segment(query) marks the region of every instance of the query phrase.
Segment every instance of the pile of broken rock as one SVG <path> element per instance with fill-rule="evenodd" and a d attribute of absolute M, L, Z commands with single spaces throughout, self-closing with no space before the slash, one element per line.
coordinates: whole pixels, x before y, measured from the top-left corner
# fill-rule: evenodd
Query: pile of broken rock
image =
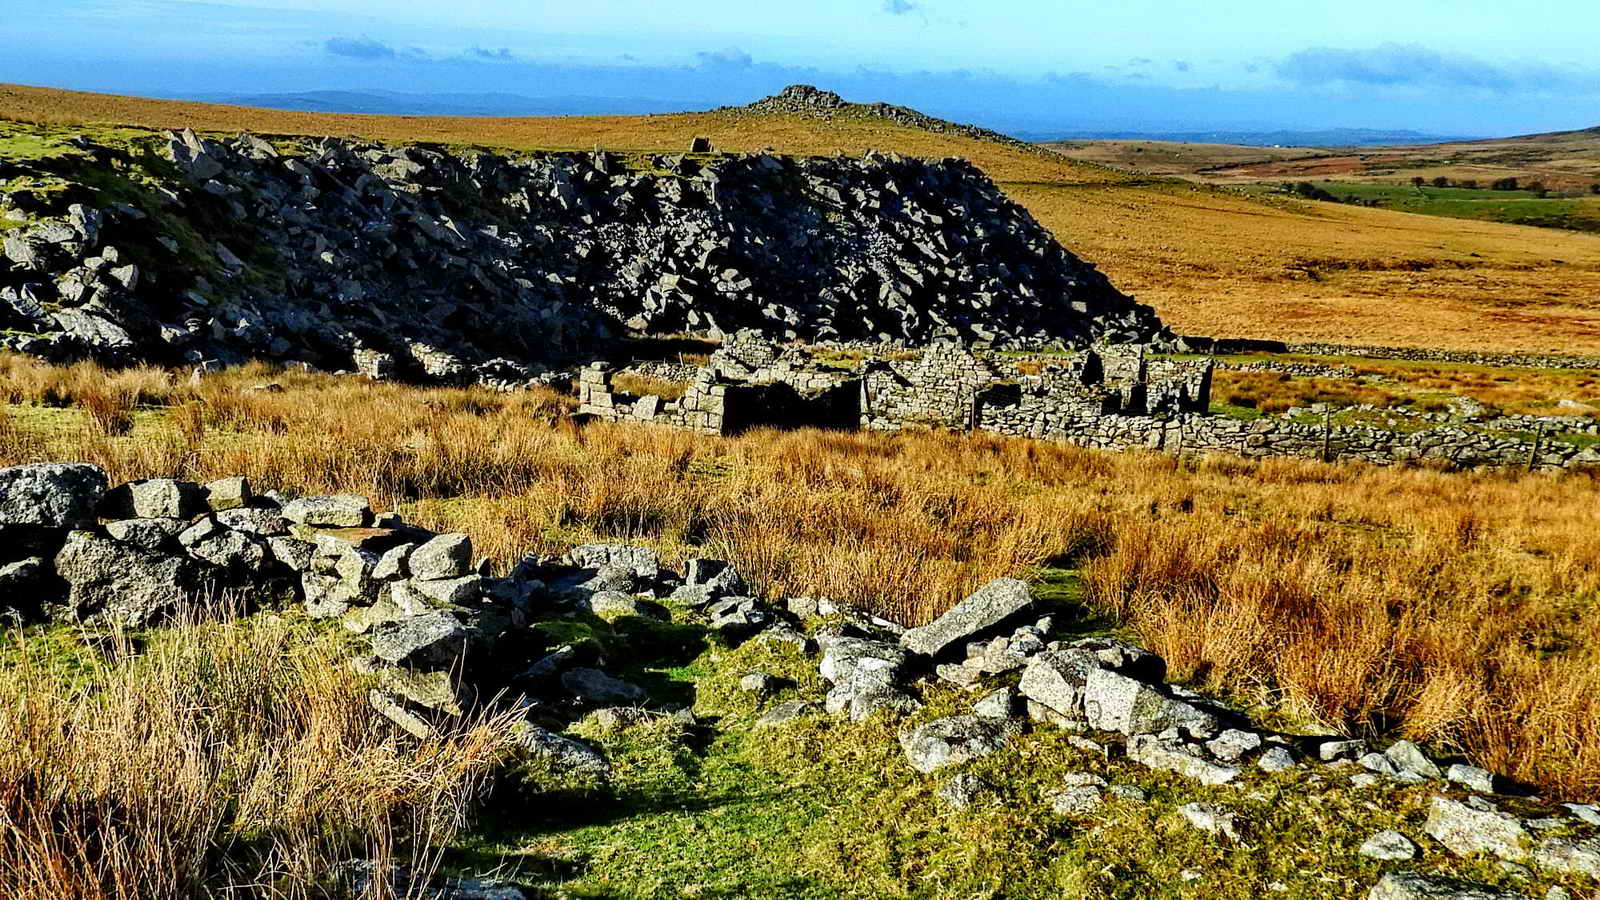
<path fill-rule="evenodd" d="M 509 705 L 522 714 L 521 739 L 528 749 L 562 768 L 604 775 L 608 765 L 596 751 L 556 733 L 592 709 L 648 706 L 648 692 L 601 669 L 592 649 L 546 645 L 531 621 L 584 614 L 666 617 L 658 598 L 700 612 L 708 629 L 738 640 L 763 631 L 784 642 L 806 640 L 752 596 L 732 567 L 712 560 L 691 560 L 684 575 L 663 568 L 652 550 L 627 546 L 586 544 L 558 557 L 527 557 L 503 577 L 493 577 L 489 560 L 474 560 L 472 541 L 464 534 L 437 534 L 374 511 L 367 498 L 349 494 L 296 497 L 254 492 L 248 480 L 237 476 L 203 484 L 164 478 L 135 481 L 111 488 L 105 471 L 85 463 L 43 463 L 0 469 L 0 612 L 18 624 L 43 619 L 108 628 L 143 628 L 175 619 L 240 615 L 259 607 L 300 606 L 314 619 L 335 619 L 367 640 L 370 652 L 355 663 L 373 678 L 372 706 L 419 738 L 487 704 Z"/>
<path fill-rule="evenodd" d="M 1520 810 L 1540 809 L 1536 816 L 1519 818 L 1491 800 L 1498 791 L 1519 792 L 1486 770 L 1458 763 L 1441 767 L 1411 741 L 1400 740 L 1380 750 L 1360 740 L 1290 735 L 1254 728 L 1245 716 L 1166 681 L 1166 663 L 1145 649 L 1107 638 L 1055 639 L 1052 617 L 1040 618 L 1024 582 L 1005 578 L 991 583 L 928 625 L 908 630 L 809 600 L 790 601 L 789 608 L 802 619 L 843 613 L 843 620 L 829 617 L 817 635 L 820 675 L 831 687 L 822 703 L 826 712 L 858 720 L 879 712 L 906 717 L 922 707 L 916 694 L 937 681 L 959 686 L 975 696 L 970 714 L 939 718 L 902 729 L 899 738 L 907 763 L 919 773 L 946 778 L 937 795 L 952 807 L 968 806 L 995 792 L 977 776 L 955 770 L 971 760 L 998 753 L 1031 726 L 1067 729 L 1073 746 L 1099 756 L 1121 755 L 1133 763 L 1205 785 L 1245 788 L 1255 770 L 1265 777 L 1347 780 L 1352 789 L 1377 791 L 1430 782 L 1438 786 L 1421 831 L 1451 854 L 1494 856 L 1508 866 L 1534 866 L 1556 873 L 1600 878 L 1600 807 L 1583 804 L 1548 805 L 1523 795 L 1515 798 Z M 1144 790 L 1085 772 L 1070 774 L 1049 797 L 1051 814 L 1086 816 L 1108 802 L 1148 802 Z M 1373 900 L 1412 898 L 1478 900 L 1517 897 L 1485 886 L 1461 885 L 1409 871 L 1394 871 L 1371 890 Z M 1238 818 L 1222 804 L 1190 803 L 1178 810 L 1190 824 L 1222 841 L 1240 842 Z M 1391 862 L 1416 861 L 1424 851 L 1418 843 L 1394 830 L 1373 835 L 1359 849 L 1366 857 Z M 757 724 L 775 724 L 809 713 L 812 704 L 792 700 L 766 711 Z M 1549 900 L 1565 896 L 1555 887 Z"/>

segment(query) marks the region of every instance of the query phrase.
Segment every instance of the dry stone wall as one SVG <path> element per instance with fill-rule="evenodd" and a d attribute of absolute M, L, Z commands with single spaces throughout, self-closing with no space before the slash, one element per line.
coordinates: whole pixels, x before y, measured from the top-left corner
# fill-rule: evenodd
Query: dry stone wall
<path fill-rule="evenodd" d="M 1189 336 L 1183 341 L 1196 351 L 1220 354 L 1232 354 L 1262 352 L 1273 353 L 1290 353 L 1319 356 L 1348 356 L 1430 362 L 1442 362 L 1501 367 L 1568 369 L 1600 369 L 1600 357 L 1589 356 L 1524 353 L 1503 353 L 1363 345 L 1347 345 L 1307 342 L 1292 343 L 1251 339 L 1217 339 Z"/>
<path fill-rule="evenodd" d="M 1458 468 L 1519 467 L 1534 469 L 1600 467 L 1600 449 L 1542 438 L 1526 441 L 1459 426 L 1446 426 L 1410 432 L 1394 431 L 1372 427 L 1308 424 L 1270 418 L 1243 420 L 1194 414 L 1159 417 L 1143 416 L 1050 414 L 1030 415 L 1018 410 L 1001 410 L 985 416 L 980 427 L 997 433 L 1060 441 L 1080 446 L 1115 450 L 1148 449 L 1174 453 L 1222 452 L 1248 457 L 1286 456 L 1327 461 L 1360 461 L 1382 465 L 1429 462 Z"/>
<path fill-rule="evenodd" d="M 663 403 L 657 398 L 631 398 L 612 392 L 609 371 L 600 364 L 585 370 L 580 386 L 581 414 L 612 421 L 640 421 L 726 435 L 754 425 L 852 427 L 883 431 L 924 428 L 982 431 L 1112 450 L 1147 449 L 1180 454 L 1218 452 L 1250 457 L 1282 456 L 1327 461 L 1361 461 L 1375 464 L 1424 463 L 1459 468 L 1490 467 L 1540 469 L 1600 467 L 1600 446 L 1551 439 L 1551 422 L 1540 418 L 1530 439 L 1449 421 L 1409 430 L 1298 421 L 1285 416 L 1245 420 L 1209 415 L 1212 361 L 1148 359 L 1141 353 L 1086 352 L 1067 359 L 1029 360 L 1039 371 L 1025 375 L 1015 359 L 981 357 L 959 346 L 934 346 L 912 359 L 871 360 L 855 372 L 822 369 L 802 347 L 780 348 L 749 333 L 730 341 L 699 374 L 682 401 Z M 856 396 L 854 411 L 841 398 Z"/>

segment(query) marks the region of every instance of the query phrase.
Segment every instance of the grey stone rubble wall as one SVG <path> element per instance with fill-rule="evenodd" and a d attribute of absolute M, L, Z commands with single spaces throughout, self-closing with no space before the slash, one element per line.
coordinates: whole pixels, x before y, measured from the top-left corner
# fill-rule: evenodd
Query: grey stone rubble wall
<path fill-rule="evenodd" d="M 169 363 L 260 358 L 444 381 L 466 380 L 488 365 L 499 380 L 517 366 L 539 369 L 622 328 L 643 333 L 725 335 L 749 326 L 777 338 L 922 342 L 940 336 L 966 341 L 1087 343 L 1170 339 L 1154 313 L 1119 292 L 1091 265 L 1076 258 L 977 169 L 960 160 L 925 161 L 884 154 L 856 158 L 792 158 L 761 154 L 691 158 L 669 154 L 630 162 L 607 152 L 514 156 L 333 140 L 301 141 L 289 151 L 250 135 L 220 142 L 185 132 L 159 148 L 181 175 L 117 148 L 94 148 L 156 182 L 139 206 L 96 206 L 95 190 L 73 181 L 76 156 L 7 164 L 22 173 L 63 182 L 86 201 L 61 208 L 37 191 L 0 196 L 0 209 L 26 202 L 32 224 L 8 230 L 0 258 L 0 330 L 13 329 L 0 343 L 21 352 Z"/>
<path fill-rule="evenodd" d="M 1199 351 L 1225 355 L 1256 352 L 1289 353 L 1318 356 L 1349 356 L 1429 362 L 1445 362 L 1500 367 L 1567 369 L 1600 369 L 1600 357 L 1591 356 L 1524 353 L 1502 353 L 1361 345 L 1347 345 L 1311 342 L 1284 342 L 1249 339 L 1203 338 L 1189 336 L 1184 340 Z"/>
<path fill-rule="evenodd" d="M 1360 404 L 1339 408 L 1337 412 L 1375 413 L 1391 419 L 1415 423 L 1473 425 L 1483 429 L 1502 432 L 1528 432 L 1548 435 L 1567 433 L 1600 435 L 1600 418 L 1590 415 L 1558 415 L 1502 414 L 1483 406 L 1470 398 L 1458 397 L 1450 401 L 1459 411 L 1449 412 L 1424 412 L 1402 407 L 1389 407 L 1370 404 Z M 1328 409 L 1320 407 L 1292 407 L 1283 414 L 1287 419 L 1302 415 L 1327 413 Z"/>
<path fill-rule="evenodd" d="M 1499 437 L 1459 426 L 1446 426 L 1414 432 L 1400 432 L 1364 426 L 1325 426 L 1272 419 L 1240 420 L 1192 414 L 1163 417 L 1108 415 L 1076 415 L 1066 412 L 1041 412 L 1023 408 L 983 409 L 981 429 L 1001 434 L 1059 441 L 1079 446 L 1113 450 L 1150 449 L 1174 453 L 1220 452 L 1249 457 L 1283 456 L 1328 461 L 1361 461 L 1382 465 L 1417 462 L 1433 462 L 1461 468 L 1490 467 L 1550 469 L 1600 467 L 1600 449 L 1544 439 L 1536 442 Z"/>
<path fill-rule="evenodd" d="M 86 464 L 41 464 L 0 469 L 0 597 L 16 616 L 44 610 L 63 619 L 147 626 L 215 602 L 218 585 L 244 586 L 268 602 L 297 603 L 364 636 L 371 653 L 354 661 L 377 684 L 368 699 L 376 710 L 421 739 L 437 734 L 437 725 L 485 708 L 504 715 L 503 696 L 521 716 L 516 732 L 526 752 L 557 768 L 606 778 L 611 767 L 601 752 L 556 732 L 590 711 L 617 727 L 665 715 L 645 689 L 593 667 L 577 645 L 549 646 L 530 625 L 538 616 L 664 617 L 664 599 L 731 643 L 754 641 L 814 656 L 827 693 L 819 703 L 830 715 L 900 719 L 922 709 L 927 692 L 942 683 L 972 692 L 971 713 L 923 721 L 898 733 L 907 764 L 920 774 L 947 779 L 937 796 L 955 807 L 981 801 L 989 786 L 969 773 L 951 774 L 973 759 L 1003 753 L 1030 728 L 1065 728 L 1079 751 L 1167 772 L 1202 785 L 1246 786 L 1259 777 L 1303 780 L 1324 792 L 1343 783 L 1381 804 L 1400 788 L 1427 784 L 1434 795 L 1420 830 L 1454 856 L 1486 855 L 1564 875 L 1600 878 L 1600 807 L 1522 797 L 1510 813 L 1498 792 L 1512 785 L 1479 767 L 1433 759 L 1404 739 L 1383 749 L 1343 737 L 1291 735 L 1256 726 L 1245 714 L 1166 681 L 1166 663 L 1143 648 L 1104 638 L 1078 639 L 1037 606 L 1026 584 L 1010 578 L 991 582 L 933 621 L 909 630 L 823 598 L 791 598 L 776 608 L 757 599 L 733 567 L 711 560 L 690 560 L 681 575 L 662 567 L 653 550 L 625 545 L 582 545 L 559 557 L 525 557 L 503 579 L 485 576 L 465 535 L 436 535 L 373 512 L 366 498 L 346 494 L 287 499 L 232 477 L 203 485 L 165 479 L 134 482 L 109 490 L 105 472 Z M 1041 799 L 1040 815 L 1080 817 L 1109 802 L 1151 803 L 1144 791 L 1118 790 L 1101 777 L 1081 772 Z M 1239 841 L 1225 797 L 1215 804 L 1188 804 L 1179 810 L 1195 826 L 1222 840 Z M 1372 859 L 1409 862 L 1424 852 L 1414 841 L 1386 831 L 1358 850 Z M 765 730 L 816 713 L 817 702 L 804 698 L 770 706 L 754 724 Z M 1410 876 L 1390 871 L 1372 896 L 1466 897 L 1411 879 L 1421 894 L 1383 893 Z M 772 676 L 752 671 L 739 689 L 765 697 L 776 683 Z"/>
<path fill-rule="evenodd" d="M 1347 379 L 1356 377 L 1355 369 L 1349 366 L 1312 363 L 1265 361 L 1257 361 L 1246 363 L 1240 363 L 1223 360 L 1217 360 L 1216 368 L 1242 372 L 1263 372 L 1290 375 L 1296 377 L 1317 377 Z"/>
<path fill-rule="evenodd" d="M 1068 361 L 1052 360 L 1039 375 L 1014 375 L 1019 389 L 1009 394 L 1001 382 L 1016 370 L 1014 363 L 986 361 L 960 347 L 933 347 L 909 363 L 893 361 L 869 366 L 863 381 L 862 426 L 874 430 L 896 430 L 913 425 L 965 429 L 983 428 L 985 419 L 1033 420 L 1060 416 L 1113 415 L 1200 410 L 1209 406 L 1211 371 L 1210 361 L 1147 360 L 1143 354 L 1086 353 Z"/>

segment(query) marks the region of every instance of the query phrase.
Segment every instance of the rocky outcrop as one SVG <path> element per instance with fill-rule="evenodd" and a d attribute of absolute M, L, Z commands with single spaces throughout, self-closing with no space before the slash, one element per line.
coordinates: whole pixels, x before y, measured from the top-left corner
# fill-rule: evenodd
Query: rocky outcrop
<path fill-rule="evenodd" d="M 727 334 L 748 327 L 779 338 L 922 342 L 937 338 L 1017 344 L 1146 341 L 1167 336 L 1153 313 L 1115 290 L 1104 276 L 1072 254 L 968 162 L 873 155 L 861 159 L 565 153 L 514 155 L 326 140 L 272 143 L 250 135 L 218 141 L 185 132 L 126 148 L 91 145 L 84 152 L 113 162 L 123 203 L 113 202 L 84 171 L 100 164 L 81 154 L 1 164 L 0 174 L 26 175 L 61 189 L 0 194 L 0 208 L 19 213 L 0 257 L 0 325 L 8 348 L 38 354 L 171 363 L 260 358 L 436 381 L 518 381 L 617 332 Z"/>
<path fill-rule="evenodd" d="M 837 93 L 809 85 L 797 84 L 787 87 L 779 93 L 756 101 L 746 106 L 722 108 L 721 113 L 765 115 L 770 114 L 794 115 L 825 120 L 844 117 L 878 119 L 898 125 L 943 134 L 950 134 L 998 143 L 1033 153 L 1048 153 L 1044 149 L 996 131 L 968 124 L 956 123 L 926 115 L 911 108 L 880 102 L 865 104 L 847 102 Z"/>

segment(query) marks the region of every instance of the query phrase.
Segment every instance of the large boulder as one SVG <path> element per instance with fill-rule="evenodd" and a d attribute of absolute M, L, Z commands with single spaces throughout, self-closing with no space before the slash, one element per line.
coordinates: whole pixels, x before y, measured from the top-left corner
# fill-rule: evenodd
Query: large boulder
<path fill-rule="evenodd" d="M 899 737 L 902 748 L 912 767 L 921 773 L 926 774 L 997 752 L 1020 730 L 1015 721 L 991 719 L 975 716 L 956 716 L 932 721 L 917 728 L 902 732 Z"/>
<path fill-rule="evenodd" d="M 98 466 L 78 463 L 40 463 L 0 469 L 0 528 L 12 526 L 64 529 L 88 527 L 95 523 L 97 511 L 108 486 L 107 475 Z"/>
<path fill-rule="evenodd" d="M 221 592 L 212 568 L 187 557 L 154 552 L 84 531 L 74 531 L 54 560 L 56 572 L 70 586 L 63 617 L 75 621 L 96 621 L 133 628 L 151 625 L 171 614 L 189 606 L 215 601 Z"/>
<path fill-rule="evenodd" d="M 1033 602 L 1027 584 L 1016 579 L 1002 578 L 989 583 L 929 624 L 907 631 L 901 638 L 901 644 L 910 651 L 927 656 L 935 656 L 950 645 L 969 639 L 1028 609 Z"/>

